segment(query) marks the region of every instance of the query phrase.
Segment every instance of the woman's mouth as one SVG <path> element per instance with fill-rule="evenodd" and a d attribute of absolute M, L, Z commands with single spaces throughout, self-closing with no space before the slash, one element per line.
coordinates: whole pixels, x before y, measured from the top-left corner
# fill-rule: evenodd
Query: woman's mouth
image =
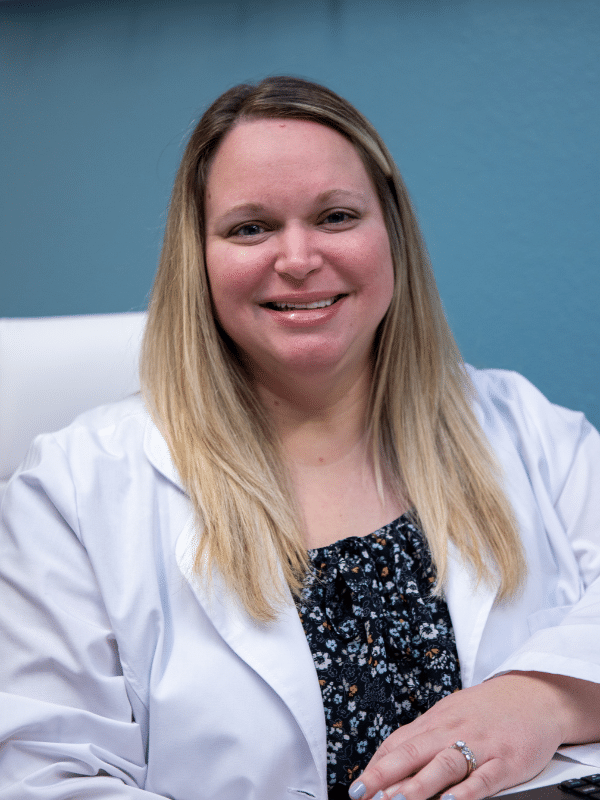
<path fill-rule="evenodd" d="M 340 294 L 333 297 L 309 303 L 280 302 L 276 301 L 270 301 L 264 304 L 265 307 L 280 311 L 310 310 L 326 308 L 332 305 L 346 295 Z"/>

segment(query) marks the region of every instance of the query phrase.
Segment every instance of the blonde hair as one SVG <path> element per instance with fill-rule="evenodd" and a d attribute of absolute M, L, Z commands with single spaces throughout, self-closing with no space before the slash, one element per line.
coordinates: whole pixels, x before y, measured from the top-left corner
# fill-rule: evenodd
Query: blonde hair
<path fill-rule="evenodd" d="M 225 134 L 244 118 L 293 118 L 313 121 L 337 130 L 354 145 L 374 182 L 386 221 L 395 271 L 394 297 L 376 336 L 369 431 L 378 484 L 392 487 L 400 497 L 409 498 L 432 552 L 441 592 L 447 573 L 449 540 L 482 580 L 497 584 L 500 599 L 514 595 L 523 580 L 522 545 L 510 505 L 501 487 L 502 476 L 472 410 L 472 387 L 448 326 L 408 194 L 392 158 L 373 126 L 349 103 L 322 86 L 296 78 L 272 76 L 255 85 L 239 85 L 226 92 L 209 107 L 191 135 L 175 181 L 160 264 L 154 284 L 142 354 L 141 376 L 145 399 L 168 444 L 175 465 L 190 496 L 199 525 L 196 569 L 209 579 L 214 567 L 255 620 L 271 620 L 289 592 L 300 591 L 308 562 L 299 513 L 273 429 L 232 342 L 220 330 L 213 312 L 204 258 L 204 190 L 212 158 Z"/>

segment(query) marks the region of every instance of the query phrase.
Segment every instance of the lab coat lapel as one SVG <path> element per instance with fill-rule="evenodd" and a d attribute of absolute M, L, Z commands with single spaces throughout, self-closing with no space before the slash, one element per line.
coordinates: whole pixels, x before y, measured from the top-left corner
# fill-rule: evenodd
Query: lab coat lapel
<path fill-rule="evenodd" d="M 324 779 L 326 744 L 326 728 L 321 693 L 311 653 L 295 606 L 290 595 L 289 600 L 272 623 L 261 624 L 252 619 L 227 587 L 219 574 L 213 571 L 210 587 L 206 580 L 201 580 L 193 570 L 196 539 L 193 522 L 191 520 L 177 540 L 176 551 L 177 562 L 198 600 L 221 636 L 231 649 L 265 680 L 286 704 L 295 718 L 310 747 L 319 775 Z"/>
<path fill-rule="evenodd" d="M 477 585 L 472 571 L 464 562 L 454 545 L 450 542 L 448 554 L 448 575 L 446 585 L 445 597 L 450 614 L 455 635 L 461 671 L 463 689 L 473 684 L 476 670 L 477 657 L 484 629 L 494 603 L 496 591 L 483 580 Z"/>

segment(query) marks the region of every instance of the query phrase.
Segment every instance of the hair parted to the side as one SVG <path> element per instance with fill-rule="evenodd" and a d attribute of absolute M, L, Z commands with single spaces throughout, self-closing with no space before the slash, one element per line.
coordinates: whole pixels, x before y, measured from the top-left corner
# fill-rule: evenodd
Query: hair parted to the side
<path fill-rule="evenodd" d="M 194 505 L 199 527 L 196 569 L 208 579 L 216 567 L 229 589 L 256 620 L 271 620 L 289 594 L 301 588 L 308 564 L 300 517 L 276 437 L 249 378 L 215 321 L 204 259 L 204 194 L 210 162 L 226 133 L 243 119 L 284 118 L 311 120 L 336 130 L 353 143 L 374 183 L 384 213 L 395 270 L 395 287 L 392 303 L 380 327 L 375 345 L 369 431 L 378 484 L 389 486 L 412 504 L 429 543 L 441 589 L 446 578 L 448 541 L 452 541 L 464 559 L 472 565 L 478 579 L 497 583 L 500 600 L 516 593 L 523 579 L 522 546 L 511 508 L 502 488 L 502 476 L 472 410 L 472 387 L 445 318 L 424 244 L 403 182 L 393 160 L 374 128 L 352 105 L 324 87 L 295 77 L 270 77 L 255 85 L 239 85 L 222 94 L 206 111 L 190 137 L 174 185 L 161 259 L 153 290 L 142 354 L 141 373 L 144 398 L 169 446 L 174 463 Z"/>

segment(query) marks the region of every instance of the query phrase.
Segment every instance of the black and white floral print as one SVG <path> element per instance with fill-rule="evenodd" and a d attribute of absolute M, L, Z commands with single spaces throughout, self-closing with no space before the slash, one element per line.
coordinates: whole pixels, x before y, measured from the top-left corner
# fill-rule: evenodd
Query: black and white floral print
<path fill-rule="evenodd" d="M 297 606 L 313 657 L 323 697 L 327 727 L 328 765 L 328 784 L 330 792 L 349 785 L 363 770 L 382 741 L 400 725 L 410 722 L 444 696 L 460 688 L 460 673 L 454 635 L 446 603 L 430 593 L 436 578 L 428 548 L 420 531 L 408 514 L 367 536 L 347 538 L 325 547 L 309 551 L 312 567 Z"/>

